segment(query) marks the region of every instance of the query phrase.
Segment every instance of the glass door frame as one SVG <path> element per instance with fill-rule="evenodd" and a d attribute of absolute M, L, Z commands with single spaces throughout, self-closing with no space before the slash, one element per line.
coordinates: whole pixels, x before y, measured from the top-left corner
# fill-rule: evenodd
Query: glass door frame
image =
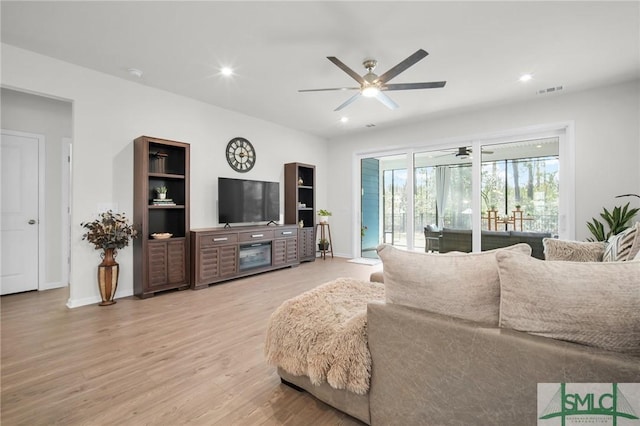
<path fill-rule="evenodd" d="M 392 150 L 377 150 L 354 152 L 353 156 L 352 235 L 352 255 L 359 258 L 361 254 L 360 234 L 361 218 L 361 188 L 360 182 L 361 170 L 360 165 L 362 159 L 376 157 L 405 154 L 407 162 L 407 171 L 411 173 L 407 180 L 407 250 L 415 250 L 414 237 L 414 154 L 428 151 L 456 149 L 460 146 L 471 146 L 474 152 L 481 152 L 483 146 L 501 143 L 507 143 L 527 139 L 553 137 L 559 137 L 559 174 L 560 188 L 558 212 L 559 239 L 575 239 L 575 133 L 573 121 L 563 122 L 522 128 L 468 137 L 463 137 L 434 142 L 433 144 L 409 146 Z M 472 159 L 472 205 L 474 211 L 481 212 L 481 155 L 475 155 Z M 481 229 L 482 221 L 481 214 L 472 214 L 472 250 L 477 253 L 481 247 Z"/>

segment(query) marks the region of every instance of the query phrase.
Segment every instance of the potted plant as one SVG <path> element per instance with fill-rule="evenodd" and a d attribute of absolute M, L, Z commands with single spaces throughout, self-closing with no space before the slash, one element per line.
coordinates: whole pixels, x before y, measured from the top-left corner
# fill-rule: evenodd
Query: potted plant
<path fill-rule="evenodd" d="M 521 205 L 519 204 L 517 204 L 515 205 L 516 211 L 520 211 L 521 209 Z"/>
<path fill-rule="evenodd" d="M 119 264 L 114 260 L 117 255 L 117 250 L 121 249 L 129 245 L 129 241 L 137 237 L 137 231 L 128 221 L 124 214 L 115 213 L 110 210 L 99 215 L 98 219 L 91 222 L 82 222 L 80 225 L 88 231 L 81 238 L 87 240 L 94 245 L 96 250 L 102 250 L 101 256 L 102 260 L 98 267 L 98 283 L 102 301 L 99 305 L 101 306 L 110 305 L 116 303 L 114 299 L 117 286 L 119 270 Z"/>
<path fill-rule="evenodd" d="M 630 203 L 628 203 L 622 207 L 616 206 L 610 211 L 603 207 L 603 213 L 600 213 L 601 218 L 604 219 L 610 230 L 606 231 L 603 223 L 593 217 L 591 222 L 587 222 L 587 227 L 594 237 L 595 238 L 587 238 L 588 241 L 607 241 L 610 237 L 618 234 L 628 228 L 632 220 L 640 210 L 639 208 L 629 208 Z"/>
<path fill-rule="evenodd" d="M 318 213 L 319 219 L 319 223 L 328 223 L 328 217 L 333 215 L 332 214 L 330 211 L 323 209 L 319 209 Z"/>
<path fill-rule="evenodd" d="M 320 239 L 318 242 L 318 247 L 320 251 L 325 251 L 329 249 L 329 241 L 326 239 Z"/>
<path fill-rule="evenodd" d="M 155 188 L 156 191 L 159 199 L 164 199 L 166 198 L 167 190 L 166 186 L 161 186 Z"/>

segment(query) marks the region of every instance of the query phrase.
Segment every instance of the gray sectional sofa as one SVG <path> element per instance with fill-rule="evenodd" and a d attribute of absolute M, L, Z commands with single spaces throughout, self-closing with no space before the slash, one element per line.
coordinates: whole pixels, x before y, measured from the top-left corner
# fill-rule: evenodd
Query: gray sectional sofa
<path fill-rule="evenodd" d="M 532 247 L 532 256 L 544 260 L 543 239 L 551 237 L 550 233 L 514 231 L 491 231 L 483 230 L 481 233 L 481 249 L 484 251 L 510 246 L 518 243 L 526 243 Z M 424 233 L 426 239 L 437 237 L 439 241 L 438 245 L 440 254 L 453 251 L 472 252 L 472 231 L 468 229 L 444 228 L 439 231 L 432 231 L 424 227 Z"/>
<path fill-rule="evenodd" d="M 482 253 L 441 255 L 402 251 L 387 245 L 377 248 L 384 264 L 385 300 L 368 303 L 366 307 L 366 334 L 371 363 L 369 392 L 359 394 L 331 387 L 328 383 L 313 384 L 307 375 L 294 375 L 278 367 L 282 382 L 308 392 L 328 404 L 370 425 L 536 425 L 541 415 L 538 400 L 538 383 L 640 383 L 640 315 L 637 309 L 640 299 L 640 260 L 613 263 L 544 262 L 526 255 L 531 250 L 522 244 L 511 248 Z M 542 301 L 564 284 L 568 295 L 566 300 L 560 297 L 547 307 Z M 586 325 L 584 332 L 567 334 L 566 329 Z M 602 301 L 602 286 L 614 288 Z M 557 317 L 547 322 L 544 312 L 555 312 Z M 526 280 L 538 280 L 536 287 Z"/>

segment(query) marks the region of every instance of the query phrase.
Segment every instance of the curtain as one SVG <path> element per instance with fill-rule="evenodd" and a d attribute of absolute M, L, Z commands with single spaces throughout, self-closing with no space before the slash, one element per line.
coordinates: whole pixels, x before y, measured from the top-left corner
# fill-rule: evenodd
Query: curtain
<path fill-rule="evenodd" d="M 450 178 L 450 170 L 449 166 L 436 166 L 436 218 L 437 224 L 441 230 L 444 225 L 444 214 L 446 198 L 449 190 Z"/>

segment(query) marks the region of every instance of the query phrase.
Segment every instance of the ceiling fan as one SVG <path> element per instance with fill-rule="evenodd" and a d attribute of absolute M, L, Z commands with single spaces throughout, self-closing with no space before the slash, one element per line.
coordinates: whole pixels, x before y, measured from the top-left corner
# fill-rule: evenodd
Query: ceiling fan
<path fill-rule="evenodd" d="M 472 153 L 472 148 L 462 146 L 464 147 L 459 147 L 455 153 L 442 155 L 439 157 L 442 157 L 452 155 L 460 159 L 466 159 L 470 157 Z M 487 154 L 489 155 L 494 153 L 494 151 L 485 150 L 481 150 L 482 154 Z"/>
<path fill-rule="evenodd" d="M 331 91 L 342 90 L 358 90 L 359 92 L 354 95 L 333 111 L 338 111 L 344 108 L 356 100 L 361 96 L 368 97 L 374 97 L 390 109 L 397 109 L 399 105 L 386 95 L 383 91 L 441 88 L 445 86 L 446 81 L 432 82 L 388 84 L 389 81 L 428 55 L 423 49 L 419 50 L 380 76 L 376 75 L 373 71 L 377 65 L 377 61 L 373 59 L 367 59 L 363 61 L 363 65 L 368 72 L 361 76 L 335 57 L 326 57 L 333 63 L 345 72 L 361 85 L 358 87 L 349 87 L 318 89 L 309 89 L 299 90 L 299 92 Z"/>

